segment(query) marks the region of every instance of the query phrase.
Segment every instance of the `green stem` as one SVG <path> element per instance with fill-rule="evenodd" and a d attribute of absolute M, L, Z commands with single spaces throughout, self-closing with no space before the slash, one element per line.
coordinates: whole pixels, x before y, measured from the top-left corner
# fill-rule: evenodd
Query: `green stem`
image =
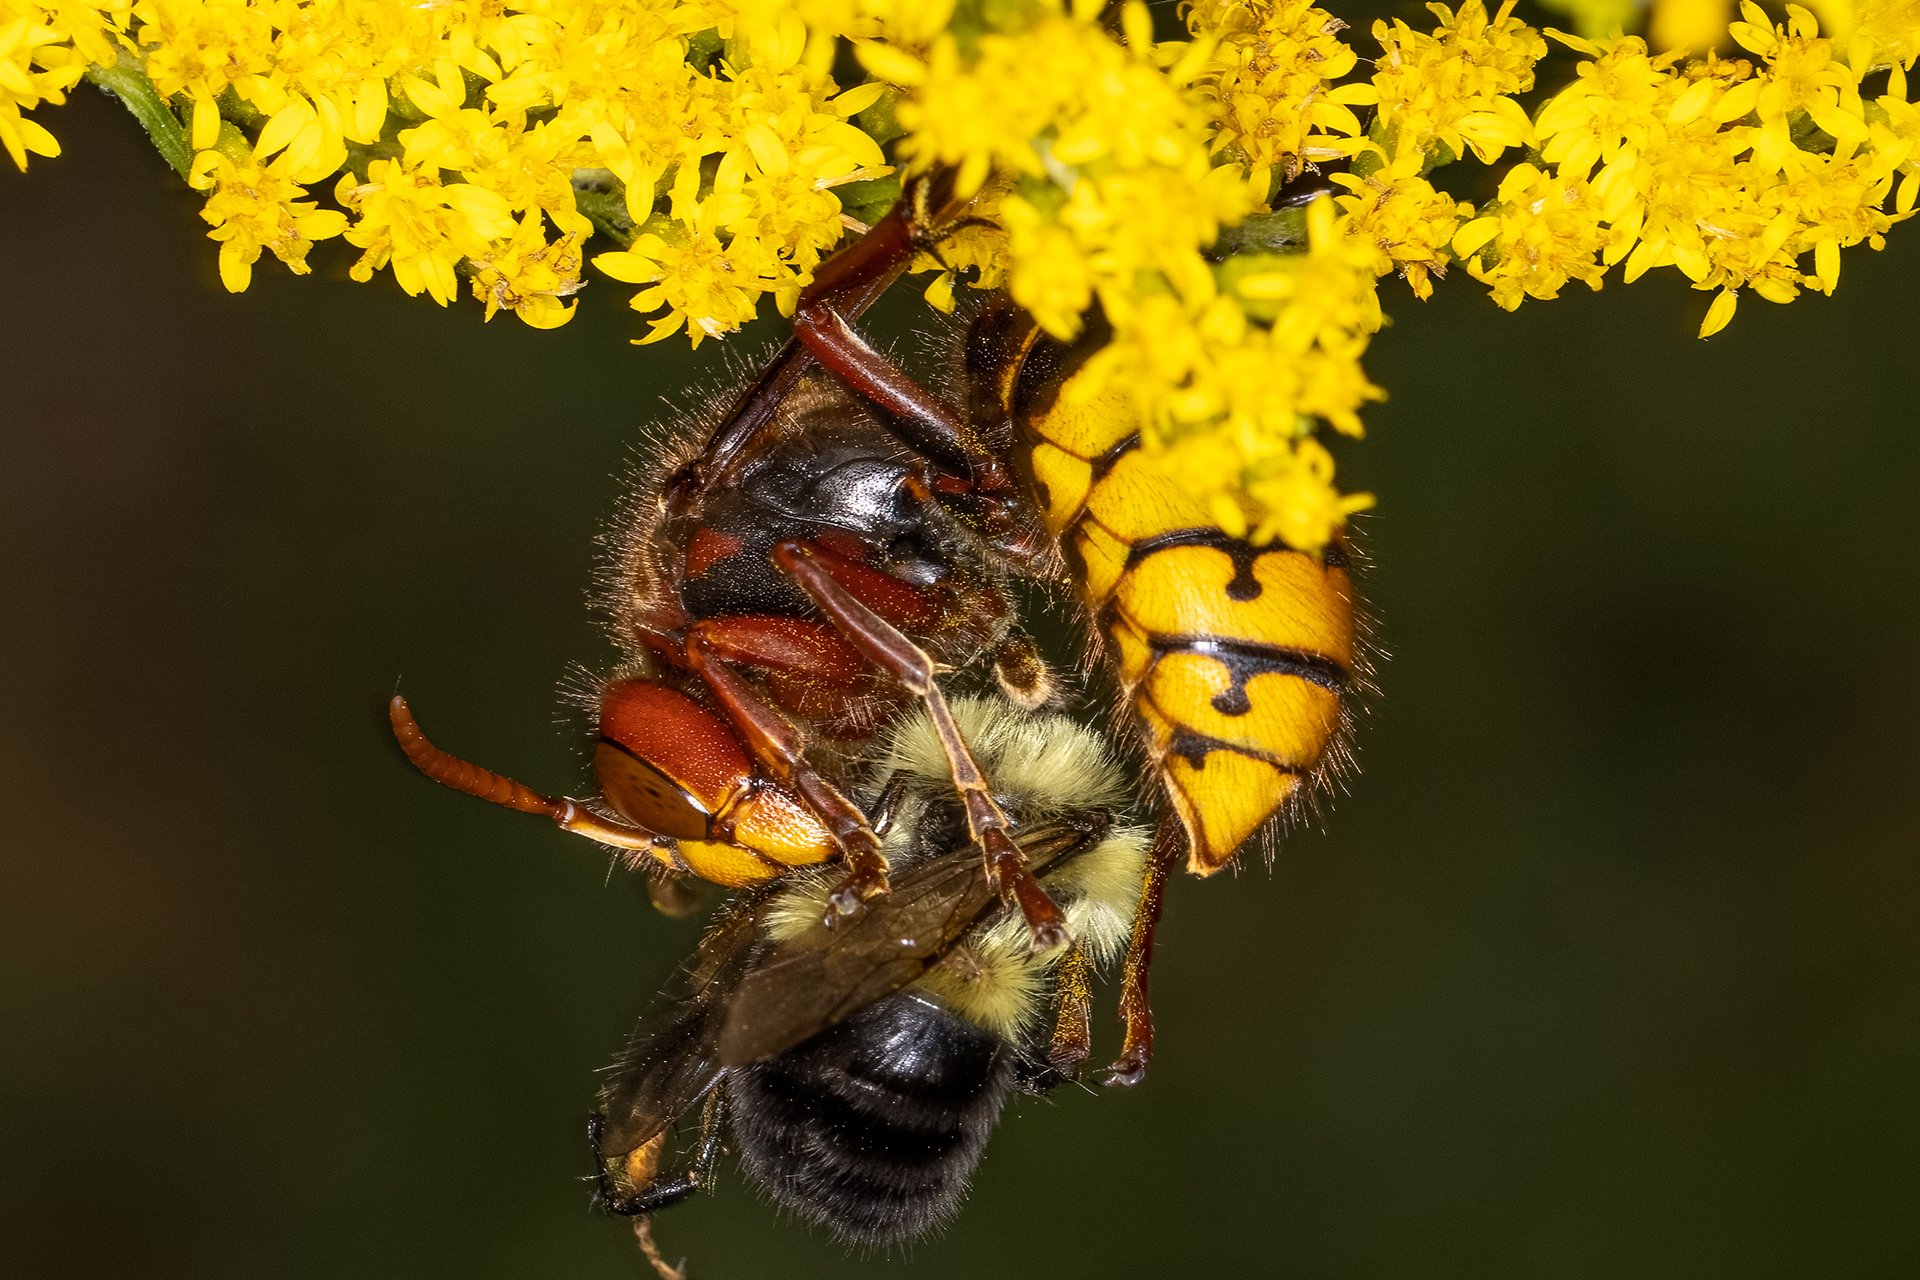
<path fill-rule="evenodd" d="M 631 243 L 635 230 L 626 207 L 624 190 L 611 174 L 605 174 L 604 185 L 599 182 L 584 182 L 576 175 L 574 187 L 575 207 L 593 223 L 595 231 L 624 248 Z"/>
<path fill-rule="evenodd" d="M 87 70 L 87 78 L 119 99 L 144 127 L 163 159 L 184 178 L 189 172 L 192 154 L 184 127 L 176 114 L 159 94 L 136 56 L 123 50 L 119 63 L 112 67 L 96 65 Z"/>

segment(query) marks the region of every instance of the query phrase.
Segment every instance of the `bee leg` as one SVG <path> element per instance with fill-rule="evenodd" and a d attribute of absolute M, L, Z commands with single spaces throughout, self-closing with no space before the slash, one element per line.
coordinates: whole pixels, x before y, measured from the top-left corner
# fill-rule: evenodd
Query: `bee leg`
<path fill-rule="evenodd" d="M 1155 930 L 1161 914 L 1164 889 L 1170 869 L 1183 858 L 1185 845 L 1179 820 L 1170 813 L 1163 815 L 1155 835 L 1123 965 L 1120 1013 L 1124 1029 L 1121 1056 L 1100 1076 L 1100 1084 L 1110 1087 L 1132 1086 L 1143 1080 L 1153 1051 L 1153 1025 L 1149 994 L 1149 976 Z"/>
<path fill-rule="evenodd" d="M 711 638 L 697 627 L 690 630 L 686 648 L 689 666 L 706 684 L 741 735 L 750 752 L 773 774 L 776 780 L 796 793 L 826 826 L 837 846 L 845 853 L 848 869 L 844 880 L 828 894 L 829 924 L 856 913 L 864 902 L 888 891 L 888 865 L 879 841 L 863 813 L 807 760 L 805 734 L 727 663 Z"/>
<path fill-rule="evenodd" d="M 1038 1097 L 1077 1077 L 1081 1067 L 1090 1054 L 1093 964 L 1077 943 L 1070 943 L 1054 972 L 1055 1002 L 1053 1025 L 1048 1038 L 1037 1058 L 1023 1052 L 1015 1057 L 1015 1083 L 1022 1092 Z"/>
<path fill-rule="evenodd" d="M 1061 962 L 1057 977 L 1059 1000 L 1054 1027 L 1047 1052 L 1048 1065 L 1063 1077 L 1073 1078 L 1090 1054 L 1091 1042 L 1092 965 L 1084 951 L 1076 944 L 1069 947 Z"/>
<path fill-rule="evenodd" d="M 996 683 L 1009 700 L 1024 709 L 1033 710 L 1046 706 L 1059 696 L 1059 683 L 1052 670 L 1040 655 L 1034 640 L 1017 626 L 1010 629 L 992 655 Z"/>
<path fill-rule="evenodd" d="M 618 1160 L 618 1178 L 606 1152 L 602 1150 L 604 1119 L 597 1114 L 589 1120 L 589 1139 L 603 1167 L 596 1199 L 597 1207 L 620 1216 L 643 1218 L 686 1199 L 711 1185 L 724 1131 L 725 1104 L 723 1092 L 715 1091 L 708 1095 L 701 1111 L 699 1144 L 689 1164 L 671 1169 L 661 1168 L 661 1160 L 673 1129 L 664 1130 Z"/>
<path fill-rule="evenodd" d="M 886 782 L 872 808 L 871 822 L 876 834 L 884 835 L 891 827 L 907 791 L 907 780 L 903 775 L 895 774 Z"/>
<path fill-rule="evenodd" d="M 646 853 L 664 867 L 673 871 L 674 840 L 598 816 L 573 799 L 547 797 L 511 778 L 447 753 L 428 740 L 416 722 L 404 697 L 396 694 L 389 703 L 389 719 L 396 741 L 411 763 L 430 779 L 461 792 L 513 810 L 547 817 L 563 829 L 618 848 Z"/>
<path fill-rule="evenodd" d="M 935 678 L 933 658 L 836 580 L 828 566 L 803 543 L 787 539 L 775 545 L 772 557 L 855 648 L 923 702 L 947 759 L 973 841 L 981 847 L 996 890 L 1016 903 L 1026 920 L 1035 951 L 1051 951 L 1069 942 L 1065 916 L 1026 867 L 1023 856 L 1009 835 L 1010 821 L 992 797 L 986 777 L 970 751 Z"/>

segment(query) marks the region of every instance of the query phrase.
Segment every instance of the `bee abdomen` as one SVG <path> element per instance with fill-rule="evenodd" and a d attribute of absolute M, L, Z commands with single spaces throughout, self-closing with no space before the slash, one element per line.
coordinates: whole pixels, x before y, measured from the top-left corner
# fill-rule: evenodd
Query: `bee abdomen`
<path fill-rule="evenodd" d="M 884 1244 L 912 1239 L 940 1226 L 956 1212 L 1012 1085 L 1012 1059 L 1001 1039 L 915 992 L 902 992 L 882 1000 L 779 1057 L 737 1071 L 729 1085 L 735 1135 L 744 1168 L 780 1205 L 854 1243 Z"/>

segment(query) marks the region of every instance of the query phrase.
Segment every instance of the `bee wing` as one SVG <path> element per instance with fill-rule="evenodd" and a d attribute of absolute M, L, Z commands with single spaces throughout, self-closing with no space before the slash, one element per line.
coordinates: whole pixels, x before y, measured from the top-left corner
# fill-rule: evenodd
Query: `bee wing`
<path fill-rule="evenodd" d="M 756 956 L 724 1001 L 717 1044 L 719 1061 L 729 1068 L 772 1058 L 912 982 L 949 949 L 994 905 L 994 895 L 979 850 L 970 843 L 921 865 L 895 881 L 890 892 L 850 920 L 829 927 L 820 923 Z M 1100 840 L 1109 825 L 1103 815 L 1087 814 L 1033 826 L 1015 837 L 1035 875 Z"/>
<path fill-rule="evenodd" d="M 616 1183 L 639 1181 L 638 1164 L 656 1160 L 658 1139 L 707 1098 L 726 1071 L 717 1049 L 725 995 L 746 968 L 757 933 L 757 914 L 750 903 L 735 906 L 708 931 L 693 956 L 685 962 L 634 1034 L 599 1095 L 593 1126 L 594 1145 L 606 1176 Z"/>

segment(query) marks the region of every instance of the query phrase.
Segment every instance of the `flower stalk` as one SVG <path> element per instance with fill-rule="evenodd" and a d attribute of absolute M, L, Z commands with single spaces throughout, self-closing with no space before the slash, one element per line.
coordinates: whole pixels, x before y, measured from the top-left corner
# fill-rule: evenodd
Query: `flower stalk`
<path fill-rule="evenodd" d="M 183 179 L 188 175 L 193 156 L 184 127 L 172 108 L 158 93 L 138 57 L 123 49 L 112 66 L 93 65 L 87 69 L 86 79 L 102 88 L 122 103 L 141 125 L 163 160 Z"/>

